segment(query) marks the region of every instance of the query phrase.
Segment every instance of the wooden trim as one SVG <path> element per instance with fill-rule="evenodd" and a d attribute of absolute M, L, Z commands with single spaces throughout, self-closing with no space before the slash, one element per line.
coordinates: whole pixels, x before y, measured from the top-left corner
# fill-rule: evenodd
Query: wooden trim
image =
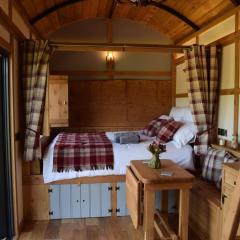
<path fill-rule="evenodd" d="M 237 91 L 237 89 L 233 89 L 235 88 L 231 89 L 221 89 L 220 91 L 220 95 L 234 95 Z"/>
<path fill-rule="evenodd" d="M 175 96 L 176 90 L 176 66 L 174 62 L 174 55 L 172 55 L 172 65 L 171 63 L 172 70 L 171 68 L 172 72 L 172 106 L 175 106 L 176 104 L 176 100 Z"/>
<path fill-rule="evenodd" d="M 234 85 L 235 89 L 239 89 L 239 58 L 240 44 L 239 35 L 235 40 L 235 80 Z M 233 133 L 234 135 L 238 136 L 239 116 L 239 93 L 235 93 L 234 98 L 234 120 Z M 236 33 L 239 33 L 239 12 L 237 12 L 235 18 L 235 29 Z"/>
<path fill-rule="evenodd" d="M 94 76 L 92 77 L 101 76 L 143 76 L 162 77 L 169 77 L 171 76 L 171 72 L 167 71 L 79 71 L 81 70 L 75 71 L 63 71 L 59 70 L 61 71 L 51 71 L 50 75 L 59 75 L 78 76 Z"/>
<path fill-rule="evenodd" d="M 182 44 L 188 41 L 204 32 L 208 30 L 214 26 L 222 22 L 228 18 L 232 16 L 237 13 L 240 9 L 240 6 L 239 6 L 235 8 L 230 10 L 223 15 L 219 16 L 219 15 L 214 18 L 211 22 L 209 22 L 205 25 L 198 31 L 187 36 L 182 39 L 178 39 L 180 40 L 176 41 L 177 44 Z"/>
<path fill-rule="evenodd" d="M 71 179 L 69 179 L 54 181 L 46 184 L 83 184 L 102 183 L 110 183 L 125 182 L 126 175 L 107 175 L 106 176 L 102 176 L 86 177 L 82 177 Z M 23 185 L 40 185 L 44 184 L 43 177 L 42 175 L 30 175 L 28 176 L 23 176 Z"/>
<path fill-rule="evenodd" d="M 111 193 L 111 204 L 112 212 L 111 216 L 113 217 L 117 217 L 117 211 L 116 213 L 117 205 L 117 193 L 116 189 L 117 185 L 117 182 L 115 182 L 111 183 L 112 190 Z"/>
<path fill-rule="evenodd" d="M 240 158 L 240 150 L 238 149 L 233 149 L 229 147 L 225 146 L 221 146 L 217 144 L 211 144 L 213 148 L 218 149 L 224 149 L 229 152 L 233 155 L 238 158 Z"/>
<path fill-rule="evenodd" d="M 184 49 L 189 49 L 190 47 L 189 46 L 173 45 L 150 44 L 118 43 L 79 43 L 57 42 L 51 42 L 50 45 L 54 47 L 56 47 L 56 51 L 85 51 L 83 52 L 90 51 L 111 51 L 142 52 L 163 52 L 178 53 L 182 53 Z"/>
<path fill-rule="evenodd" d="M 1 37 L 0 38 L 0 46 L 6 50 L 10 52 L 12 47 L 11 48 L 11 44 L 6 41 Z"/>
<path fill-rule="evenodd" d="M 181 93 L 179 94 L 175 94 L 175 98 L 188 98 L 188 93 Z"/>
<path fill-rule="evenodd" d="M 38 31 L 34 26 L 29 23 L 29 17 L 26 11 L 19 0 L 11 0 L 12 4 L 18 11 L 18 12 L 22 18 L 24 22 L 30 30 L 30 36 L 33 33 L 37 38 L 41 39 L 42 37 Z"/>
<path fill-rule="evenodd" d="M 12 21 L 0 7 L 0 22 L 8 31 L 9 29 L 9 32 L 15 36 L 20 40 L 22 40 L 26 38 L 24 35 L 17 27 Z"/>
<path fill-rule="evenodd" d="M 113 39 L 113 24 L 111 19 L 108 19 L 107 22 L 107 41 L 108 43 L 112 43 Z M 114 0 L 113 2 L 115 2 Z"/>
<path fill-rule="evenodd" d="M 227 35 L 221 38 L 216 40 L 217 41 L 212 42 L 206 46 L 213 45 L 218 45 L 218 44 L 222 46 L 222 47 L 225 46 L 226 46 L 235 42 L 235 39 L 239 38 L 240 34 L 240 32 L 239 31 L 235 32 L 234 32 Z"/>

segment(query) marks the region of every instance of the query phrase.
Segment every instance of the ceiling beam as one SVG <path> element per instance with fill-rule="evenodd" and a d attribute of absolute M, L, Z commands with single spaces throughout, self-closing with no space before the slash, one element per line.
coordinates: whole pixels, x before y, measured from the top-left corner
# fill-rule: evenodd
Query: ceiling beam
<path fill-rule="evenodd" d="M 84 1 L 85 0 L 67 0 L 69 1 L 65 1 L 57 4 L 45 10 L 31 19 L 30 22 L 32 24 L 34 24 L 42 19 L 47 16 L 54 12 L 58 11 L 58 10 L 71 5 L 76 3 Z"/>
<path fill-rule="evenodd" d="M 151 5 L 161 9 L 176 17 L 187 24 L 188 25 L 196 31 L 200 30 L 199 26 L 198 26 L 185 16 L 179 12 L 172 8 L 164 4 L 151 1 L 148 5 Z M 69 0 L 61 3 L 57 4 L 52 7 L 47 9 L 38 15 L 32 18 L 30 21 L 31 24 L 34 24 L 50 14 L 59 10 L 70 5 L 83 1 L 85 0 Z M 114 0 L 108 16 L 110 18 L 112 18 L 117 2 Z M 237 1 L 239 0 L 234 0 Z"/>
<path fill-rule="evenodd" d="M 108 18 L 111 19 L 112 19 L 115 9 L 117 5 L 117 1 L 116 0 L 112 0 L 112 3 L 111 8 L 109 12 Z"/>
<path fill-rule="evenodd" d="M 240 5 L 240 0 L 231 0 L 232 3 L 236 6 Z"/>
<path fill-rule="evenodd" d="M 179 12 L 172 8 L 166 5 L 159 2 L 160 3 L 154 2 L 151 1 L 149 5 L 151 5 L 161 9 L 167 12 L 176 17 L 187 24 L 188 25 L 193 29 L 196 31 L 200 30 L 200 27 L 198 26 L 193 22 L 185 16 Z"/>

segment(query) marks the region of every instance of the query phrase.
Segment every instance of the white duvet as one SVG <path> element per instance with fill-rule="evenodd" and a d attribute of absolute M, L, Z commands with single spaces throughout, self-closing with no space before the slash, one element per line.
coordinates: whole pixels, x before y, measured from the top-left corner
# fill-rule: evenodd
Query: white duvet
<path fill-rule="evenodd" d="M 119 144 L 113 142 L 114 164 L 114 169 L 112 170 L 107 169 L 103 170 L 76 171 L 60 172 L 53 172 L 53 153 L 55 144 L 57 140 L 58 136 L 53 140 L 48 149 L 45 153 L 43 161 L 43 174 L 44 182 L 47 183 L 54 181 L 74 178 L 83 177 L 110 175 L 124 175 L 126 172 L 126 166 L 129 165 L 131 160 L 146 160 L 151 158 L 151 153 L 147 149 L 148 145 L 156 139 L 141 135 L 141 142 L 137 144 Z M 186 145 L 178 150 L 173 143 L 170 142 L 166 144 L 166 153 L 161 154 L 161 158 L 170 159 L 182 167 L 186 169 L 194 169 L 193 160 L 193 150 L 190 145 Z M 112 141 L 114 132 L 107 132 L 106 134 L 108 138 Z"/>

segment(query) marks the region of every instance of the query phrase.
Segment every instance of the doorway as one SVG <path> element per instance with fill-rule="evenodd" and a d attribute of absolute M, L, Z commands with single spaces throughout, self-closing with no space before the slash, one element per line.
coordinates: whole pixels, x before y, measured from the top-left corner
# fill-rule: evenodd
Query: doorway
<path fill-rule="evenodd" d="M 10 129 L 9 124 L 10 122 L 9 113 L 9 58 L 8 53 L 1 49 L 0 50 L 0 239 L 12 239 L 13 235 L 13 218 L 12 195 L 11 167 L 10 144 Z"/>

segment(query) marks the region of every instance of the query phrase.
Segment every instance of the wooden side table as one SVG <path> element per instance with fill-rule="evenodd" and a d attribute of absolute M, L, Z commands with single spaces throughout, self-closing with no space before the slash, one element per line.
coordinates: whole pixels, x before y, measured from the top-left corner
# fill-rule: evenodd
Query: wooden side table
<path fill-rule="evenodd" d="M 137 227 L 140 221 L 141 209 L 141 190 L 143 185 L 144 203 L 144 211 L 143 215 L 144 227 L 144 240 L 153 240 L 154 232 L 154 224 L 155 202 L 155 191 L 160 190 L 165 190 L 178 189 L 180 193 L 179 201 L 179 223 L 178 238 L 176 234 L 170 239 L 175 239 L 188 240 L 188 224 L 189 202 L 189 191 L 192 187 L 194 176 L 171 161 L 169 160 L 161 160 L 162 165 L 161 169 L 150 169 L 145 161 L 133 160 L 127 170 L 126 179 L 126 190 L 127 204 L 129 212 L 133 222 L 134 226 Z M 166 170 L 173 172 L 173 176 L 163 176 L 159 174 L 163 171 Z"/>

